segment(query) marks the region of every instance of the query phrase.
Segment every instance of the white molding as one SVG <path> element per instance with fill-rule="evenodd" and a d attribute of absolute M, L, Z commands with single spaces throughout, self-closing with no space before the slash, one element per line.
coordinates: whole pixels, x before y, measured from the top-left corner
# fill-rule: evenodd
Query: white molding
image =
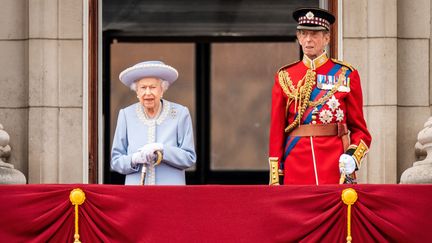
<path fill-rule="evenodd" d="M 98 0 L 98 60 L 98 117 L 98 183 L 103 185 L 104 175 L 104 170 L 103 143 L 104 139 L 103 134 L 103 121 L 102 106 L 103 102 L 102 85 L 103 85 L 102 80 L 102 4 L 103 0 Z"/>
<path fill-rule="evenodd" d="M 342 0 L 338 0 L 338 22 L 338 60 L 343 60 L 343 21 L 343 2 Z"/>
<path fill-rule="evenodd" d="M 328 10 L 328 1 L 330 0 L 319 0 L 319 8 Z M 326 45 L 325 47 L 325 51 L 330 54 L 330 45 Z"/>
<path fill-rule="evenodd" d="M 338 27 L 337 32 L 338 30 L 338 42 L 337 40 L 338 46 L 338 55 L 337 59 L 339 60 L 343 60 L 343 0 L 338 0 L 337 3 L 338 7 L 338 11 L 337 15 L 338 15 L 337 21 Z M 323 9 L 327 9 L 328 11 L 328 1 L 330 0 L 319 0 L 319 7 Z M 325 50 L 329 51 L 327 46 L 327 49 Z"/>
<path fill-rule="evenodd" d="M 83 148 L 82 146 L 83 151 L 82 158 L 83 165 L 82 176 L 82 183 L 88 183 L 88 174 L 89 168 L 88 153 L 89 155 L 88 146 L 88 139 L 89 135 L 88 126 L 88 69 L 88 19 L 89 11 L 88 4 L 88 0 L 83 0 L 82 3 L 83 10 L 82 12 L 83 26 L 82 53 L 83 54 L 82 61 L 82 69 L 83 71 L 82 76 L 83 84 L 82 91 L 83 89 L 82 112 L 82 142 Z"/>
<path fill-rule="evenodd" d="M 82 121 L 83 129 L 83 183 L 88 183 L 89 178 L 89 161 L 88 157 L 89 153 L 88 141 L 89 135 L 88 126 L 89 116 L 88 118 L 89 102 L 88 84 L 89 82 L 88 72 L 89 62 L 88 58 L 89 52 L 89 37 L 88 33 L 89 29 L 89 0 L 83 0 L 83 115 L 83 123 Z M 98 127 L 98 172 L 98 183 L 101 184 L 103 183 L 104 160 L 103 155 L 103 131 L 102 108 L 102 65 L 100 60 L 102 60 L 102 17 L 101 13 L 102 9 L 102 1 L 98 0 L 98 58 L 97 56 L 98 64 L 98 113 L 97 117 Z"/>

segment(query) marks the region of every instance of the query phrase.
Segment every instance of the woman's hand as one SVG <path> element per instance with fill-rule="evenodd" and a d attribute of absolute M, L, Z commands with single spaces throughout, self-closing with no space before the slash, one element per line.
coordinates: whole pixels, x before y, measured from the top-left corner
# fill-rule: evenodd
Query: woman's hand
<path fill-rule="evenodd" d="M 163 144 L 161 143 L 151 143 L 145 145 L 132 155 L 132 166 L 139 164 L 146 164 L 150 165 L 155 163 L 157 156 L 156 151 L 159 151 L 163 152 Z"/>

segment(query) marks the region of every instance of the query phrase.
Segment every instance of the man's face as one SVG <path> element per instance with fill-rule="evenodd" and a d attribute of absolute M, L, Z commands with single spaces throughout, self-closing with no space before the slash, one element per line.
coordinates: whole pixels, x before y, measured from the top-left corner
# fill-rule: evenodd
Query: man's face
<path fill-rule="evenodd" d="M 299 43 L 302 47 L 303 53 L 309 57 L 310 59 L 314 59 L 322 54 L 324 50 L 326 45 L 329 43 L 330 39 L 330 35 L 327 31 L 305 30 L 298 30 L 297 33 L 297 38 L 299 42 Z"/>

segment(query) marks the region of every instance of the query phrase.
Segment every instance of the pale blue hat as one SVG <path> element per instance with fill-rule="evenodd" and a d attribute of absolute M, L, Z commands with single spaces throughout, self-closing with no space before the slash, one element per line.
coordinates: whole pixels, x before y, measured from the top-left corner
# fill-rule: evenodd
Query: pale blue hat
<path fill-rule="evenodd" d="M 119 76 L 120 81 L 128 87 L 133 83 L 138 80 L 146 77 L 152 77 L 159 78 L 168 82 L 170 85 L 178 79 L 178 73 L 176 69 L 160 61 L 146 61 L 134 65 L 134 66 L 128 68 L 121 72 Z"/>

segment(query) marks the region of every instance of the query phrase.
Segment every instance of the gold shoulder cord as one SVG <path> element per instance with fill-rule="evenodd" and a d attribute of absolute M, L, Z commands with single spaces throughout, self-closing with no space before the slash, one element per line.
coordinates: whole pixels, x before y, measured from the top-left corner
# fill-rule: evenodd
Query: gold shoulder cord
<path fill-rule="evenodd" d="M 345 74 L 348 68 L 342 66 L 342 70 L 338 78 L 338 82 L 334 86 L 327 94 L 316 101 L 309 101 L 313 86 L 316 84 L 316 72 L 310 69 L 308 69 L 304 77 L 298 82 L 297 87 L 294 86 L 288 72 L 284 70 L 279 71 L 278 75 L 279 79 L 279 83 L 283 91 L 287 95 L 288 99 L 286 107 L 286 114 L 289 106 L 295 100 L 295 109 L 298 110 L 298 115 L 294 121 L 294 122 L 289 125 L 285 128 L 285 132 L 289 133 L 296 127 L 300 124 L 300 121 L 304 113 L 308 107 L 314 107 L 322 104 L 326 102 L 337 91 L 339 87 L 345 79 Z"/>
<path fill-rule="evenodd" d="M 332 58 L 331 60 L 336 63 L 340 64 L 348 68 L 352 71 L 353 71 L 355 70 L 353 66 L 343 61 L 341 61 L 337 59 Z"/>

